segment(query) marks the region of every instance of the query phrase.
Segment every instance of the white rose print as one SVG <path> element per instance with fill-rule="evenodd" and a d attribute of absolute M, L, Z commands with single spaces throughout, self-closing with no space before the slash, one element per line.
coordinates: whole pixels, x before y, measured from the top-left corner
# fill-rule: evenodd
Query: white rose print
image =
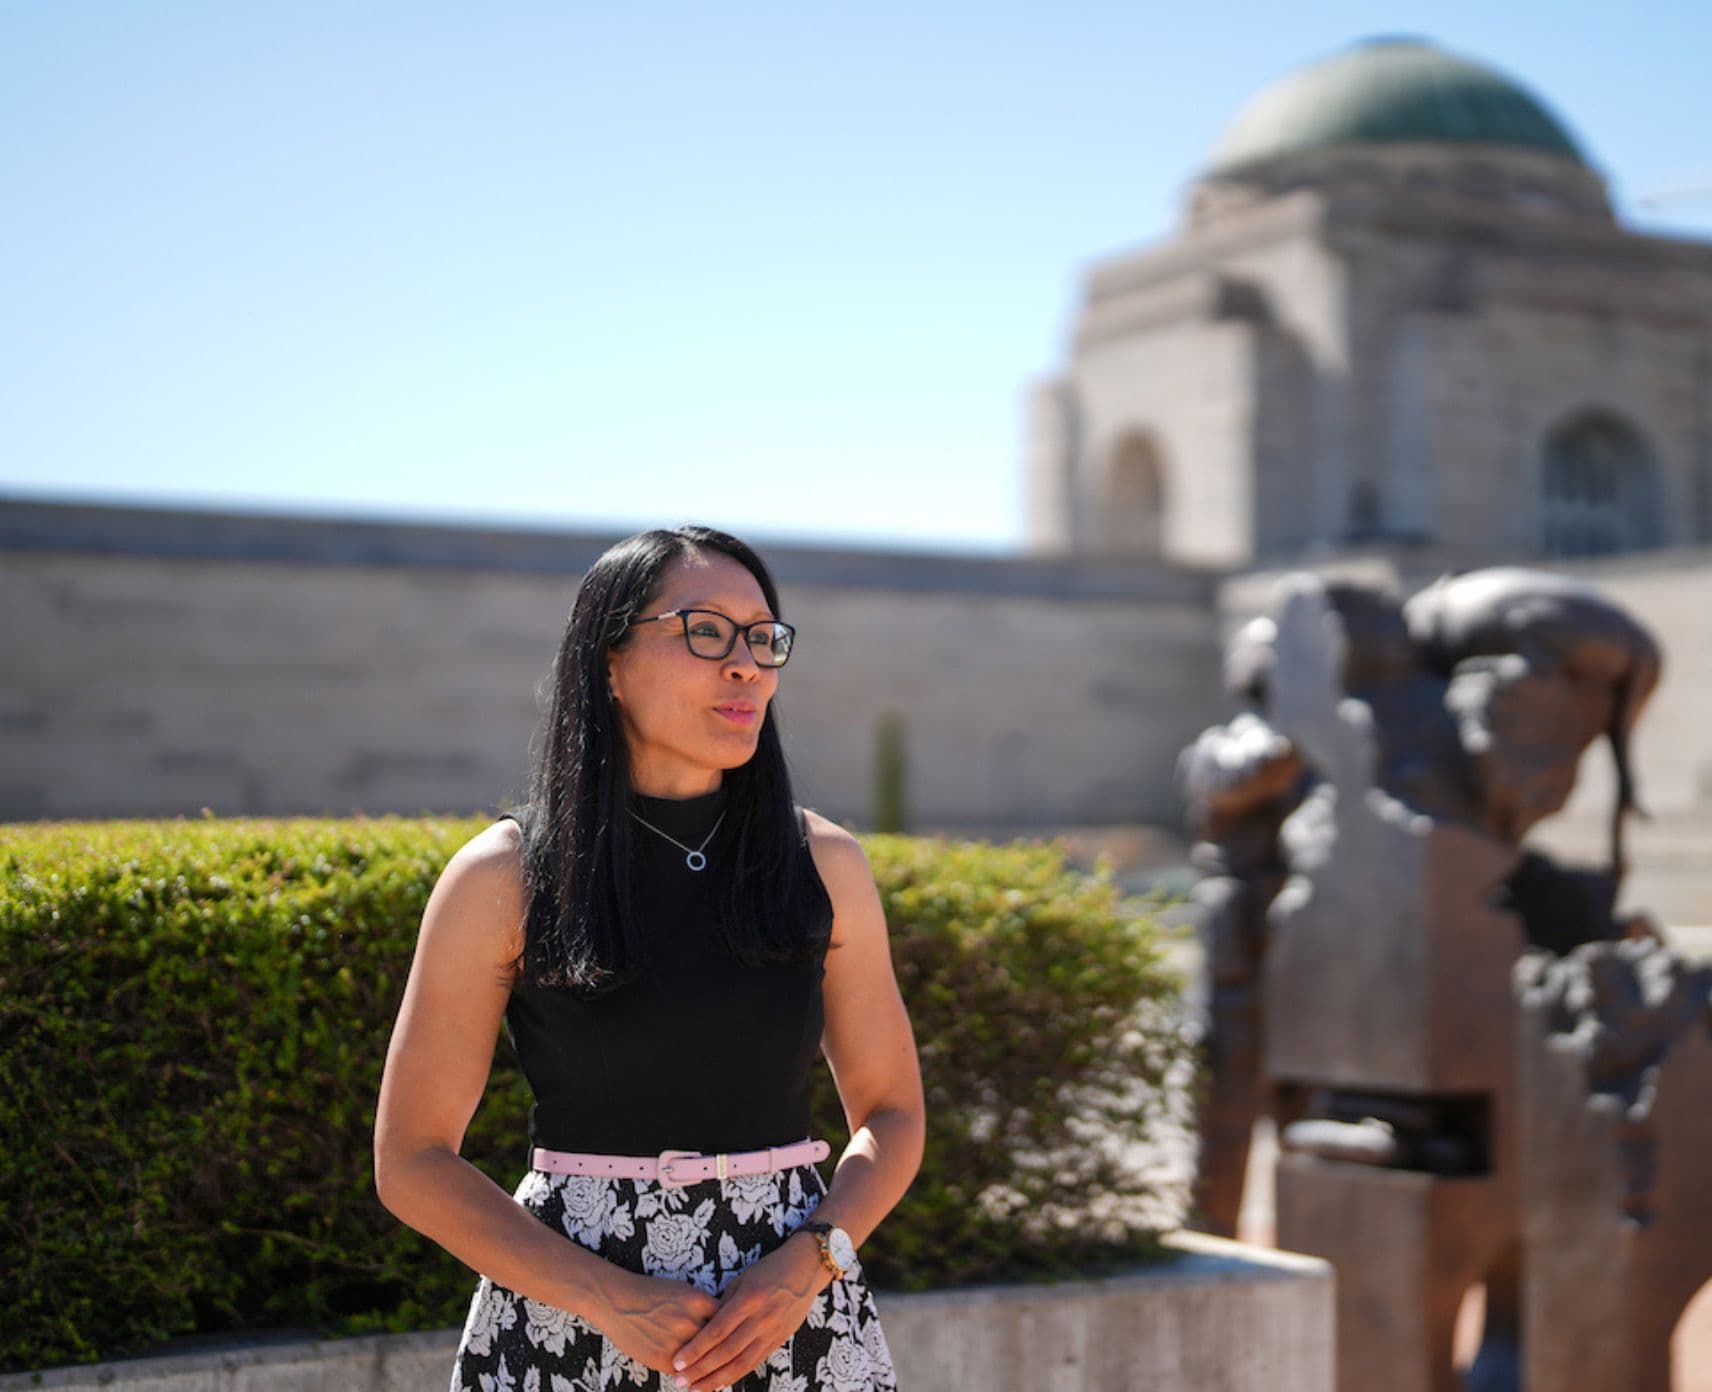
<path fill-rule="evenodd" d="M 714 1294 L 778 1244 L 813 1212 L 826 1190 L 817 1170 L 804 1166 L 770 1175 L 706 1181 L 671 1190 L 653 1182 L 527 1173 L 514 1196 L 535 1218 L 628 1270 L 692 1284 Z M 451 1392 L 655 1392 L 666 1386 L 659 1374 L 623 1353 L 592 1325 L 574 1313 L 507 1289 L 482 1276 L 478 1282 L 453 1369 Z M 871 1294 L 857 1268 L 814 1300 L 804 1324 L 756 1370 L 752 1384 L 769 1392 L 897 1392 L 896 1377 Z"/>

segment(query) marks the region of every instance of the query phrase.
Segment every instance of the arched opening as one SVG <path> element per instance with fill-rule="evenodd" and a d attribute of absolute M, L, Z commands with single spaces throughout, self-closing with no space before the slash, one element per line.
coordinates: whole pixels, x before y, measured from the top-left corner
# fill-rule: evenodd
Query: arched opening
<path fill-rule="evenodd" d="M 1121 439 L 1111 457 L 1100 515 L 1095 519 L 1099 551 L 1132 556 L 1158 556 L 1162 550 L 1165 501 L 1164 472 L 1160 451 L 1148 435 L 1132 434 Z"/>
<path fill-rule="evenodd" d="M 1541 493 L 1542 548 L 1548 556 L 1574 559 L 1659 546 L 1662 533 L 1657 469 L 1645 442 L 1636 430 L 1611 413 L 1589 410 L 1558 426 L 1547 438 L 1542 456 Z"/>

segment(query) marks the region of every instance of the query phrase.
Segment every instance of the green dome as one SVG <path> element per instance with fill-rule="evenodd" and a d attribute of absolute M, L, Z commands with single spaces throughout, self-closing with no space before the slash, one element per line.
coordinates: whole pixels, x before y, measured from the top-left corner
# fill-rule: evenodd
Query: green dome
<path fill-rule="evenodd" d="M 1453 142 L 1521 147 L 1560 156 L 1585 165 L 1585 157 L 1560 121 L 1537 99 L 1506 76 L 1417 39 L 1385 38 L 1370 40 L 1292 72 L 1258 92 L 1235 117 L 1211 156 L 1209 172 L 1217 174 L 1297 152 L 1350 143 Z"/>

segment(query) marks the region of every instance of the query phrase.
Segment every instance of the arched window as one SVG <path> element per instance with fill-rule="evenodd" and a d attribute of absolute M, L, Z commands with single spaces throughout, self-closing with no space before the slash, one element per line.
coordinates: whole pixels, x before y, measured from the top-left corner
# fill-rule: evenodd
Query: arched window
<path fill-rule="evenodd" d="M 1553 557 L 1576 558 L 1655 547 L 1661 542 L 1657 471 L 1645 443 L 1636 431 L 1610 413 L 1589 411 L 1559 427 L 1547 438 L 1543 457 L 1541 510 L 1543 551 Z"/>
<path fill-rule="evenodd" d="M 1100 551 L 1135 556 L 1158 556 L 1162 550 L 1165 497 L 1162 465 L 1158 449 L 1147 436 L 1135 434 L 1124 437 L 1112 454 L 1103 504 L 1094 523 Z"/>

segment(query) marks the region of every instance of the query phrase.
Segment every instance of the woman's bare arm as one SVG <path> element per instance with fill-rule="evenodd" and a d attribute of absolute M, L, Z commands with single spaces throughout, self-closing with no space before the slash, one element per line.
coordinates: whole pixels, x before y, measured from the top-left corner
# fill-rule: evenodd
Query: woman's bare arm
<path fill-rule="evenodd" d="M 925 1137 L 925 1107 L 915 1040 L 895 978 L 883 908 L 868 860 L 853 835 L 811 811 L 808 815 L 815 861 L 835 907 L 835 949 L 827 954 L 823 995 L 826 1014 L 823 1047 L 852 1134 L 815 1218 L 844 1228 L 861 1245 L 905 1193 L 920 1167 Z"/>
<path fill-rule="evenodd" d="M 480 834 L 453 856 L 430 896 L 387 1057 L 377 1110 L 374 1152 L 377 1193 L 391 1213 L 506 1289 L 580 1315 L 644 1365 L 665 1371 L 672 1353 L 718 1309 L 716 1299 L 686 1283 L 664 1281 L 627 1271 L 543 1224 L 521 1204 L 459 1155 L 464 1133 L 485 1088 L 511 982 L 511 963 L 522 943 L 521 841 L 515 825 L 506 820 Z"/>

